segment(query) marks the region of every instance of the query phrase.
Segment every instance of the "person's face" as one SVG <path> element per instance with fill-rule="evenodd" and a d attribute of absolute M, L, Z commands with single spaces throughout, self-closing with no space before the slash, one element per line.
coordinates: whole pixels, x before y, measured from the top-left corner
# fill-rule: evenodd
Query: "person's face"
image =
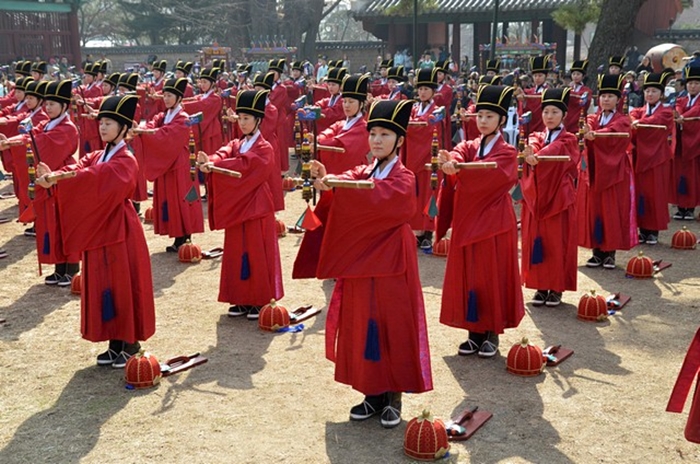
<path fill-rule="evenodd" d="M 112 92 L 114 88 L 111 84 L 106 81 L 103 81 L 101 86 L 103 94 L 103 95 L 107 95 Z"/>
<path fill-rule="evenodd" d="M 353 117 L 357 115 L 360 109 L 360 102 L 353 98 L 345 97 L 342 104 L 343 108 L 344 115 L 348 118 Z"/>
<path fill-rule="evenodd" d="M 175 77 L 178 78 L 182 78 L 186 77 L 184 73 L 180 70 L 176 70 L 175 73 Z"/>
<path fill-rule="evenodd" d="M 37 108 L 39 104 L 39 100 L 36 96 L 32 95 L 27 95 L 25 96 L 25 100 L 27 107 L 31 110 L 33 110 Z"/>
<path fill-rule="evenodd" d="M 31 71 L 31 74 L 33 78 L 35 81 L 39 81 L 42 79 L 43 75 L 40 73 L 36 71 Z"/>
<path fill-rule="evenodd" d="M 387 84 L 388 87 L 390 91 L 394 91 L 397 87 L 398 86 L 398 82 L 396 80 L 392 79 L 388 79 Z"/>
<path fill-rule="evenodd" d="M 330 93 L 330 94 L 334 95 L 338 94 L 340 89 L 340 85 L 338 83 L 332 82 L 328 82 L 327 84 L 328 90 Z"/>
<path fill-rule="evenodd" d="M 616 95 L 609 93 L 604 93 L 600 95 L 599 100 L 601 108 L 605 111 L 611 111 L 616 108 L 619 99 Z"/>
<path fill-rule="evenodd" d="M 210 90 L 212 86 L 212 82 L 209 80 L 204 78 L 200 78 L 199 80 L 198 78 L 198 85 L 201 91 L 205 93 L 209 91 Z"/>
<path fill-rule="evenodd" d="M 543 122 L 548 129 L 553 129 L 559 126 L 563 120 L 564 114 L 561 109 L 558 108 L 551 105 L 548 105 L 543 108 L 542 113 Z"/>
<path fill-rule="evenodd" d="M 178 101 L 178 96 L 175 94 L 164 90 L 163 95 L 163 100 L 165 105 L 167 109 L 171 109 L 175 107 L 177 105 Z"/>
<path fill-rule="evenodd" d="M 686 88 L 687 89 L 689 94 L 693 96 L 698 95 L 699 92 L 700 94 L 700 81 L 692 80 L 686 82 Z"/>
<path fill-rule="evenodd" d="M 445 73 L 441 71 L 438 71 L 437 74 L 437 79 L 439 83 L 442 83 L 444 81 L 445 77 Z"/>
<path fill-rule="evenodd" d="M 574 83 L 579 84 L 582 82 L 583 77 L 583 73 L 582 73 L 579 71 L 574 71 L 571 73 L 571 77 Z"/>
<path fill-rule="evenodd" d="M 644 98 L 645 102 L 651 105 L 655 105 L 660 100 L 662 92 L 661 90 L 653 87 L 649 87 L 644 90 Z"/>
<path fill-rule="evenodd" d="M 423 102 L 427 102 L 431 100 L 434 92 L 432 88 L 425 86 L 419 86 L 417 89 L 418 96 L 420 101 Z"/>
<path fill-rule="evenodd" d="M 156 80 L 160 80 L 162 78 L 163 74 L 163 72 L 159 70 L 155 69 L 157 70 L 153 70 L 153 75 Z"/>
<path fill-rule="evenodd" d="M 492 70 L 490 70 L 486 72 L 486 76 L 488 77 L 492 77 L 496 75 L 496 72 Z"/>
<path fill-rule="evenodd" d="M 244 135 L 250 135 L 255 130 L 256 122 L 256 118 L 250 114 L 242 113 L 238 113 L 238 124 L 241 131 Z"/>
<path fill-rule="evenodd" d="M 82 79 L 84 84 L 87 85 L 89 85 L 93 83 L 94 81 L 94 76 L 90 74 L 85 74 Z"/>
<path fill-rule="evenodd" d="M 533 76 L 533 81 L 536 86 L 540 86 L 543 85 L 546 79 L 546 74 L 542 73 L 534 73 Z"/>
<path fill-rule="evenodd" d="M 25 99 L 26 94 L 25 94 L 24 90 L 16 89 L 15 90 L 15 95 L 17 99 L 18 102 L 20 102 Z"/>
<path fill-rule="evenodd" d="M 618 75 L 621 73 L 621 69 L 619 66 L 615 65 L 612 65 L 608 67 L 609 74 L 614 75 Z"/>
<path fill-rule="evenodd" d="M 44 104 L 44 109 L 48 116 L 52 119 L 59 117 L 63 111 L 63 105 L 58 102 L 50 100 L 46 100 Z"/>
<path fill-rule="evenodd" d="M 424 57 L 424 61 L 430 61 L 431 59 L 431 55 L 429 54 L 425 54 Z"/>
<path fill-rule="evenodd" d="M 388 71 L 386 67 L 381 67 L 380 70 L 380 74 L 382 78 L 386 78 L 388 73 Z"/>
<path fill-rule="evenodd" d="M 131 90 L 126 87 L 122 86 L 118 86 L 118 93 L 121 95 L 123 95 L 129 92 Z"/>
<path fill-rule="evenodd" d="M 291 77 L 295 80 L 300 78 L 301 76 L 301 71 L 297 69 L 293 69 L 291 73 Z"/>
<path fill-rule="evenodd" d="M 102 141 L 106 143 L 115 140 L 120 134 L 120 126 L 118 122 L 110 118 L 102 117 L 99 121 L 99 130 L 100 136 Z"/>
<path fill-rule="evenodd" d="M 481 110 L 477 111 L 476 119 L 477 127 L 481 135 L 487 135 L 492 133 L 496 131 L 499 127 L 501 118 L 499 114 L 493 111 L 487 110 Z"/>
<path fill-rule="evenodd" d="M 393 154 L 393 149 L 397 139 L 397 134 L 387 128 L 375 126 L 370 129 L 369 136 L 369 142 L 370 148 L 373 158 L 380 160 L 384 159 Z M 399 147 L 403 142 L 403 137 L 399 137 Z"/>

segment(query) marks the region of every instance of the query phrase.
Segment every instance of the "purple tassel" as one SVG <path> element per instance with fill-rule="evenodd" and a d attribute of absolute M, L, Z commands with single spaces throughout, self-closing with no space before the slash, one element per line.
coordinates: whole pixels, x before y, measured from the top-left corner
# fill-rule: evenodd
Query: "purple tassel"
<path fill-rule="evenodd" d="M 644 216 L 645 214 L 645 197 L 640 195 L 638 198 L 637 207 L 637 215 L 640 216 Z"/>
<path fill-rule="evenodd" d="M 678 190 L 678 194 L 683 195 L 687 195 L 688 193 L 687 180 L 685 176 L 680 176 L 678 187 L 677 192 Z"/>
<path fill-rule="evenodd" d="M 43 249 L 42 251 L 44 255 L 49 255 L 50 253 L 50 240 L 49 233 L 45 231 L 43 239 Z"/>
<path fill-rule="evenodd" d="M 542 238 L 539 236 L 535 238 L 533 245 L 531 257 L 531 264 L 536 265 L 534 264 L 539 264 L 543 262 L 543 249 Z"/>
<path fill-rule="evenodd" d="M 602 219 L 598 216 L 595 221 L 593 233 L 594 235 L 594 239 L 597 244 L 601 244 L 603 241 L 604 236 Z"/>
<path fill-rule="evenodd" d="M 91 151 L 91 147 L 89 142 L 87 141 L 85 141 L 84 145 L 84 149 L 85 153 L 90 153 Z"/>
<path fill-rule="evenodd" d="M 366 343 L 365 347 L 364 358 L 367 360 L 376 362 L 380 360 L 381 356 L 380 353 L 379 332 L 377 323 L 375 319 L 370 318 L 368 322 L 367 332 L 366 337 Z"/>
<path fill-rule="evenodd" d="M 161 215 L 162 222 L 168 222 L 169 220 L 168 206 L 167 201 L 162 202 Z"/>
<path fill-rule="evenodd" d="M 115 318 L 116 314 L 115 309 L 114 302 L 112 294 L 111 289 L 107 289 L 103 291 L 102 298 L 102 321 L 105 322 L 109 321 Z"/>
<path fill-rule="evenodd" d="M 240 277 L 241 280 L 248 280 L 250 277 L 250 265 L 248 253 L 247 251 L 243 253 L 242 257 L 242 261 Z"/>
<path fill-rule="evenodd" d="M 475 290 L 470 290 L 468 294 L 468 301 L 467 316 L 466 318 L 467 322 L 478 322 L 477 305 L 477 296 Z"/>

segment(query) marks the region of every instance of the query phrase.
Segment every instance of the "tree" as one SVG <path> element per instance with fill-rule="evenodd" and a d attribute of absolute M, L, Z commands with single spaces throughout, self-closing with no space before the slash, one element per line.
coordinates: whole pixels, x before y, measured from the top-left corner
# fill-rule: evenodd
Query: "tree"
<path fill-rule="evenodd" d="M 119 41 L 123 27 L 122 23 L 123 19 L 116 0 L 90 0 L 81 2 L 78 12 L 78 18 L 81 46 L 85 46 L 88 41 L 96 39 L 108 39 L 114 41 Z"/>
<path fill-rule="evenodd" d="M 552 14 L 552 18 L 558 25 L 567 30 L 572 30 L 574 33 L 574 60 L 580 59 L 581 51 L 581 35 L 589 23 L 597 22 L 600 16 L 600 7 L 603 0 L 576 0 L 575 2 L 558 7 Z"/>

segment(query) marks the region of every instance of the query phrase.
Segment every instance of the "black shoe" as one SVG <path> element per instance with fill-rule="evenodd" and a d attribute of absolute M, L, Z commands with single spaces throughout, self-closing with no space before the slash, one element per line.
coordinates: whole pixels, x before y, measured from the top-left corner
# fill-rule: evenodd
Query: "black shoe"
<path fill-rule="evenodd" d="M 173 253 L 178 253 L 178 247 L 174 246 L 176 245 L 171 245 L 166 247 L 166 252 Z"/>
<path fill-rule="evenodd" d="M 422 246 L 424 239 L 425 241 L 425 234 L 421 234 L 416 236 L 417 246 L 419 248 L 421 248 L 421 244 Z"/>
<path fill-rule="evenodd" d="M 673 218 L 675 220 L 683 220 L 685 217 L 685 209 L 681 208 L 680 208 L 674 213 Z"/>
<path fill-rule="evenodd" d="M 113 368 L 124 368 L 126 365 L 129 359 L 140 351 L 141 347 L 139 342 L 132 344 L 124 343 L 122 351 L 119 354 L 117 358 L 112 365 Z"/>
<path fill-rule="evenodd" d="M 45 284 L 51 286 L 59 284 L 63 276 L 55 272 L 54 273 L 50 275 L 45 278 Z"/>
<path fill-rule="evenodd" d="M 646 236 L 646 240 L 645 243 L 650 245 L 654 245 L 658 244 L 658 234 L 651 233 Z"/>
<path fill-rule="evenodd" d="M 599 257 L 594 255 L 586 262 L 586 267 L 590 267 L 592 268 L 599 267 L 604 264 L 603 263 L 603 259 Z"/>
<path fill-rule="evenodd" d="M 538 307 L 544 305 L 548 297 L 548 293 L 550 293 L 546 290 L 537 290 L 532 299 L 530 302 L 532 305 Z"/>
<path fill-rule="evenodd" d="M 604 257 L 603 262 L 602 264 L 605 269 L 614 269 L 616 268 L 615 261 L 615 252 L 609 252 L 605 258 Z"/>
<path fill-rule="evenodd" d="M 638 239 L 639 243 L 645 243 L 647 239 L 647 235 L 641 232 L 639 232 L 638 235 Z"/>
<path fill-rule="evenodd" d="M 432 241 L 426 238 L 424 238 L 421 242 L 419 246 L 420 249 L 423 250 L 431 250 L 432 248 Z"/>
<path fill-rule="evenodd" d="M 547 297 L 545 302 L 546 306 L 550 307 L 554 307 L 560 305 L 561 303 L 562 296 L 562 292 L 560 292 L 550 291 Z"/>
<path fill-rule="evenodd" d="M 35 227 L 31 227 L 24 230 L 24 235 L 30 237 L 36 237 L 36 234 Z"/>
<path fill-rule="evenodd" d="M 246 316 L 248 320 L 255 320 L 259 319 L 259 315 L 262 308 L 261 306 L 249 306 L 248 309 L 247 316 Z"/>
<path fill-rule="evenodd" d="M 61 276 L 57 284 L 60 287 L 70 287 L 71 285 L 73 276 L 69 274 L 64 274 L 66 275 Z"/>
<path fill-rule="evenodd" d="M 499 338 L 498 334 L 491 332 L 487 332 L 486 338 L 480 347 L 478 354 L 479 357 L 492 357 L 498 354 L 498 350 Z"/>
<path fill-rule="evenodd" d="M 250 306 L 242 305 L 233 305 L 231 306 L 230 306 L 227 313 L 229 317 L 237 317 L 242 316 L 248 314 Z"/>
<path fill-rule="evenodd" d="M 696 220 L 695 219 L 694 209 L 686 209 L 683 216 L 683 220 L 692 221 Z"/>
<path fill-rule="evenodd" d="M 350 413 L 350 419 L 358 421 L 365 420 L 381 412 L 386 405 L 386 394 L 381 394 L 382 395 L 365 396 L 363 402 L 351 408 Z"/>
<path fill-rule="evenodd" d="M 97 365 L 102 366 L 113 365 L 119 356 L 118 353 L 122 351 L 123 346 L 123 342 L 116 340 L 110 340 L 108 350 L 102 353 L 97 356 Z"/>
<path fill-rule="evenodd" d="M 467 341 L 459 345 L 458 352 L 459 355 L 470 355 L 478 352 L 479 348 L 484 340 L 485 334 L 470 331 Z"/>
<path fill-rule="evenodd" d="M 401 423 L 401 411 L 402 405 L 401 398 L 402 394 L 399 392 L 391 392 L 386 394 L 387 396 L 387 404 L 383 409 L 381 413 L 380 420 L 381 425 L 385 428 L 393 428 L 397 426 Z"/>

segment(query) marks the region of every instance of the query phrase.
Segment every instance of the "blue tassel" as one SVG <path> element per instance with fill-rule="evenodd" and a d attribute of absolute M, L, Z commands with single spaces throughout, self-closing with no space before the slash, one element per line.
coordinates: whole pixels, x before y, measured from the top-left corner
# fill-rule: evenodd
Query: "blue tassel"
<path fill-rule="evenodd" d="M 50 253 L 50 240 L 49 233 L 45 231 L 43 239 L 43 254 L 45 255 L 49 255 Z"/>
<path fill-rule="evenodd" d="M 378 327 L 376 320 L 370 318 L 368 322 L 365 350 L 364 354 L 364 358 L 367 360 L 376 362 L 380 360 L 379 332 Z"/>
<path fill-rule="evenodd" d="M 521 201 L 523 198 L 521 187 L 519 182 L 511 194 L 512 199 L 515 201 Z"/>
<path fill-rule="evenodd" d="M 585 156 L 581 158 L 581 169 L 580 167 L 581 172 L 583 172 L 587 170 L 587 165 L 586 161 Z"/>
<path fill-rule="evenodd" d="M 198 180 L 200 184 L 203 184 L 205 181 L 204 173 L 202 171 L 198 170 Z"/>
<path fill-rule="evenodd" d="M 112 294 L 111 289 L 107 289 L 103 291 L 102 298 L 102 321 L 105 322 L 112 320 L 116 317 L 114 302 Z"/>
<path fill-rule="evenodd" d="M 241 271 L 240 276 L 241 280 L 248 280 L 250 277 L 250 266 L 248 252 L 244 252 L 242 256 L 242 260 Z"/>
<path fill-rule="evenodd" d="M 531 259 L 531 264 L 539 264 L 543 262 L 543 251 L 542 238 L 539 236 L 535 238 L 532 250 Z"/>
<path fill-rule="evenodd" d="M 428 214 L 431 219 L 434 219 L 438 214 L 438 208 L 436 199 L 435 195 L 432 195 L 430 201 L 428 210 Z"/>
<path fill-rule="evenodd" d="M 91 151 L 91 147 L 89 142 L 87 140 L 84 144 L 84 149 L 85 153 L 90 153 Z"/>
<path fill-rule="evenodd" d="M 637 205 L 637 215 L 640 216 L 644 216 L 645 214 L 645 201 L 644 196 L 639 195 Z"/>
<path fill-rule="evenodd" d="M 468 301 L 467 316 L 466 318 L 467 322 L 478 322 L 477 305 L 477 296 L 475 290 L 470 290 L 468 294 Z"/>
<path fill-rule="evenodd" d="M 162 204 L 162 222 L 168 222 L 169 220 L 168 206 L 167 201 L 164 201 Z"/>
<path fill-rule="evenodd" d="M 687 180 L 685 176 L 681 176 L 679 180 L 678 188 L 677 190 L 680 195 L 687 195 L 688 193 Z"/>
<path fill-rule="evenodd" d="M 604 236 L 602 219 L 598 216 L 595 221 L 593 233 L 594 235 L 594 239 L 597 244 L 601 244 L 603 241 Z"/>

